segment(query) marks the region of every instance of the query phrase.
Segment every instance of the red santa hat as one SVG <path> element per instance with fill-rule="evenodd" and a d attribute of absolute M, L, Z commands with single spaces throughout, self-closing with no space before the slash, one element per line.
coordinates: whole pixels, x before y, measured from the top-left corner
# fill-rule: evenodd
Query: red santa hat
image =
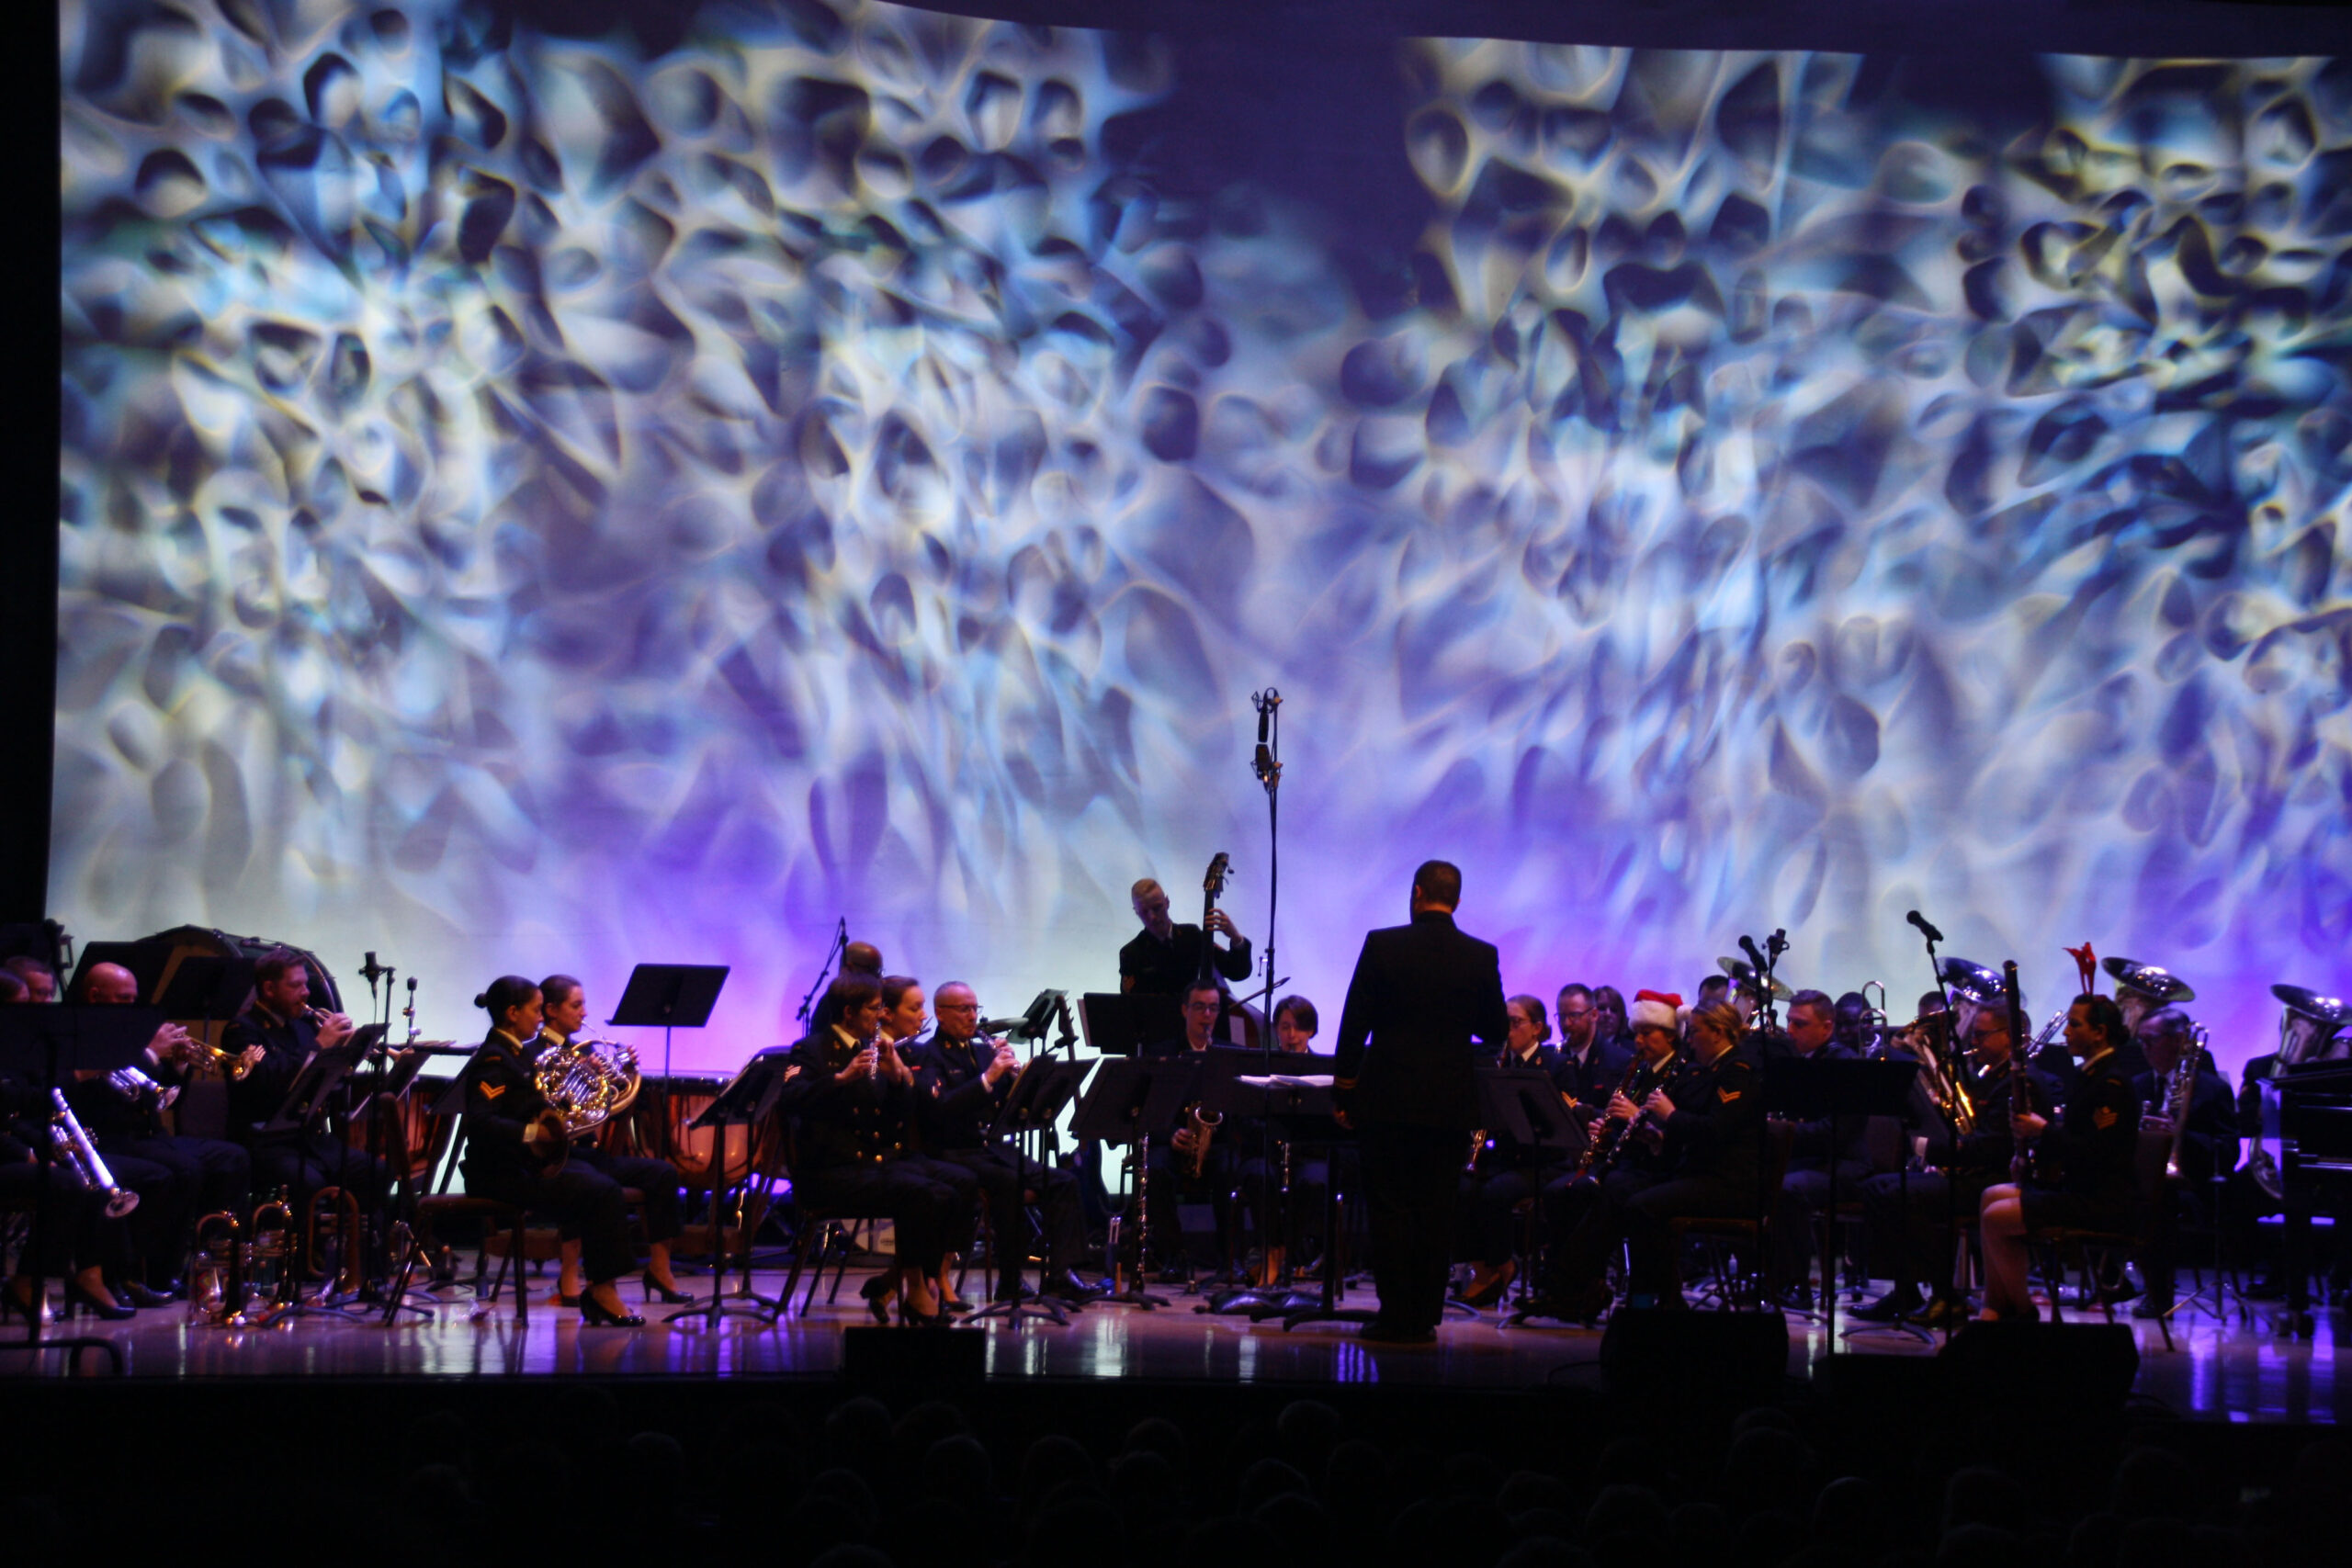
<path fill-rule="evenodd" d="M 1634 1031 L 1652 1027 L 1673 1031 L 1679 1027 L 1679 1011 L 1683 1002 L 1679 994 L 1643 989 L 1637 992 L 1629 1013 L 1629 1024 Z"/>

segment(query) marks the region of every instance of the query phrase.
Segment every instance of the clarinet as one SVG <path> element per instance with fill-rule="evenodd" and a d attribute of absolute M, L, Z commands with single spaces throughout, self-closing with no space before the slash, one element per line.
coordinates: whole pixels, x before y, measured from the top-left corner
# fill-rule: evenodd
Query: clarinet
<path fill-rule="evenodd" d="M 1616 1123 L 1617 1132 L 1604 1143 L 1599 1135 L 1589 1140 L 1571 1179 L 1590 1174 L 1605 1176 L 1614 1166 L 1646 1117 L 1646 1111 L 1638 1111 L 1631 1121 Z M 1671 1054 L 1657 1064 L 1655 1073 L 1644 1076 L 1649 1065 L 1637 1055 L 1630 1064 L 1612 1093 L 1638 1100 L 1660 1084 L 1676 1061 L 1676 1055 Z"/>
<path fill-rule="evenodd" d="M 2010 1066 L 2010 1111 L 2012 1121 L 2013 1151 L 2010 1165 L 2011 1180 L 2022 1184 L 2030 1179 L 2033 1168 L 2033 1149 L 2030 1142 L 2015 1137 L 2014 1126 L 2016 1119 L 2031 1113 L 2031 1098 L 2026 1059 L 2017 1055 L 2016 1042 L 2023 1040 L 2026 1020 L 2020 998 L 2018 970 L 2013 958 L 2003 963 L 2012 1053 Z"/>

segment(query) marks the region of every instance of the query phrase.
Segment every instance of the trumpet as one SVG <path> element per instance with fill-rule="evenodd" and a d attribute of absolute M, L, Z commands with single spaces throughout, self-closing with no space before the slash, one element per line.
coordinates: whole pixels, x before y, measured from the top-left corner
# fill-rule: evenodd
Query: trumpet
<path fill-rule="evenodd" d="M 51 1131 L 52 1148 L 57 1161 L 71 1168 L 79 1184 L 86 1190 L 105 1193 L 107 1217 L 119 1219 L 138 1208 L 139 1195 L 119 1186 L 107 1165 L 67 1103 L 62 1090 L 53 1088 L 50 1090 L 54 1111 Z"/>
<path fill-rule="evenodd" d="M 241 1082 L 250 1074 L 255 1063 L 246 1059 L 240 1054 L 231 1053 L 192 1035 L 187 1042 L 189 1066 L 193 1071 L 215 1070 L 230 1082 Z"/>

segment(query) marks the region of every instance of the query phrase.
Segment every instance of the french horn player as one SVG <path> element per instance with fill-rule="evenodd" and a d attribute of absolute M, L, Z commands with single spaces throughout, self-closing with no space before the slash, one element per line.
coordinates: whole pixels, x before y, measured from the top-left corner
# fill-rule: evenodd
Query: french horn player
<path fill-rule="evenodd" d="M 580 1266 L 588 1282 L 577 1297 L 583 1325 L 639 1326 L 645 1321 L 624 1305 L 616 1283 L 635 1268 L 621 1184 L 601 1171 L 571 1163 L 562 1113 L 540 1091 L 533 1071 L 544 1014 L 542 990 L 526 978 L 509 975 L 495 979 L 476 1000 L 490 1016 L 489 1034 L 466 1068 L 463 1172 L 468 1193 L 517 1205 L 557 1220 L 562 1236 L 581 1243 Z"/>
<path fill-rule="evenodd" d="M 673 1163 L 661 1158 L 616 1154 L 599 1147 L 594 1130 L 571 1139 L 566 1165 L 594 1170 L 643 1195 L 639 1207 L 648 1255 L 643 1275 L 645 1299 L 684 1305 L 694 1298 L 678 1288 L 671 1265 L 671 1243 L 682 1233 L 681 1176 Z M 540 1040 L 533 1057 L 536 1080 L 545 1084 L 549 1055 L 589 1050 L 605 1044 L 583 1036 L 587 1010 L 583 986 L 576 977 L 557 973 L 540 982 L 543 1008 Z M 560 1254 L 559 1294 L 561 1304 L 575 1305 L 579 1292 L 580 1240 L 568 1237 Z"/>

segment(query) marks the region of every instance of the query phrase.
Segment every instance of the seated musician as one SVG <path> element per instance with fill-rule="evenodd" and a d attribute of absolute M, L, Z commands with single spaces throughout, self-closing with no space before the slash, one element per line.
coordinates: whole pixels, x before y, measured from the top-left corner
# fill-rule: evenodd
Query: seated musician
<path fill-rule="evenodd" d="M 2216 1222 L 2212 1180 L 2217 1171 L 2226 1174 L 2237 1165 L 2238 1145 L 2234 1096 L 2207 1053 L 2197 1044 L 2191 1018 L 2177 1007 L 2163 1007 L 2144 1016 L 2134 1030 L 2150 1069 L 2134 1079 L 2132 1088 L 2145 1107 L 2143 1125 L 2169 1130 L 2176 1083 L 2187 1080 L 2186 1126 L 2177 1139 L 2178 1176 L 2165 1182 L 2147 1243 L 2138 1257 L 2146 1292 L 2132 1308 L 2135 1318 L 2150 1319 L 2166 1316 L 2174 1308 L 2179 1226 L 2185 1214 L 2209 1225 Z"/>
<path fill-rule="evenodd" d="M 851 941 L 843 944 L 840 973 L 843 975 L 854 973 L 865 976 L 879 985 L 883 977 L 883 955 L 876 945 L 861 941 Z M 840 1020 L 832 1010 L 831 994 L 830 988 L 819 1000 L 810 1016 L 809 1033 L 820 1036 Z"/>
<path fill-rule="evenodd" d="M 1221 908 L 1208 911 L 1206 928 L 1172 921 L 1169 896 L 1156 880 L 1147 877 L 1133 884 L 1130 904 L 1144 929 L 1119 951 L 1121 992 L 1146 995 L 1181 996 L 1204 969 L 1203 948 L 1207 950 L 1209 965 L 1230 981 L 1247 980 L 1251 973 L 1251 945 Z M 1210 938 L 1222 934 L 1228 944 L 1219 949 Z"/>
<path fill-rule="evenodd" d="M 987 1201 L 995 1234 L 997 1301 L 1019 1300 L 1023 1265 L 1039 1238 L 1029 1207 L 1033 1195 L 1043 1214 L 1046 1245 L 1045 1293 L 1076 1303 L 1092 1299 L 1096 1293 L 1078 1274 L 1087 1240 L 1076 1175 L 1029 1158 L 991 1131 L 1018 1081 L 1022 1065 L 1009 1043 L 978 1036 L 979 1007 L 974 988 L 958 981 L 941 986 L 936 997 L 937 1026 L 930 1043 L 916 1052 L 916 1091 L 927 1154 L 969 1171 Z"/>
<path fill-rule="evenodd" d="M 119 1300 L 107 1282 L 106 1274 L 130 1266 L 128 1218 L 108 1219 L 107 1194 L 83 1186 L 73 1166 L 62 1159 L 44 1164 L 38 1151 L 50 1141 L 53 1104 L 44 1090 L 29 1081 L 0 1070 L 0 1209 L 24 1213 L 29 1227 L 13 1276 L 0 1291 L 0 1323 L 13 1315 L 31 1324 L 43 1304 L 35 1297 L 37 1280 L 63 1280 L 67 1303 L 102 1320 L 116 1321 L 133 1317 L 136 1308 Z"/>
<path fill-rule="evenodd" d="M 951 1235 L 967 1225 L 978 1201 L 978 1188 L 968 1171 L 916 1153 L 914 1072 L 880 1036 L 881 987 L 872 976 L 850 971 L 835 978 L 827 995 L 838 1021 L 794 1044 L 777 1106 L 796 1122 L 790 1169 L 797 1201 L 815 1209 L 888 1215 L 895 1224 L 896 1262 L 866 1282 L 862 1292 L 876 1318 L 887 1323 L 889 1301 L 899 1298 L 901 1320 L 913 1324 L 938 1325 L 946 1319 L 935 1284 Z"/>
<path fill-rule="evenodd" d="M 1192 1257 L 1182 1227 L 1182 1209 L 1187 1202 L 1209 1205 L 1214 1215 L 1213 1256 L 1204 1262 L 1212 1273 L 1223 1275 L 1230 1265 L 1232 1199 L 1240 1170 L 1234 1139 L 1215 1127 L 1206 1132 L 1207 1148 L 1201 1150 L 1203 1134 L 1182 1111 L 1177 1121 L 1155 1134 L 1148 1155 L 1146 1224 L 1165 1282 L 1183 1282 L 1203 1260 Z M 1145 1056 L 1170 1059 L 1206 1054 L 1214 1043 L 1212 1032 L 1221 1014 L 1225 994 L 1213 980 L 1194 980 L 1183 993 L 1182 1007 L 1182 1036 L 1148 1044 Z"/>
<path fill-rule="evenodd" d="M 1555 999 L 1555 1016 L 1560 1035 L 1558 1076 L 1562 1090 L 1575 1100 L 1588 1121 L 1596 1119 L 1631 1060 L 1631 1043 L 1602 1032 L 1608 1020 L 1592 989 L 1578 981 L 1562 987 Z"/>
<path fill-rule="evenodd" d="M 917 1041 L 930 1022 L 924 992 L 917 980 L 908 976 L 884 976 L 879 978 L 882 1006 L 876 1039 L 888 1043 L 910 1072 L 919 1073 L 921 1062 Z M 956 1224 L 947 1232 L 943 1256 L 933 1284 L 944 1312 L 962 1314 L 972 1310 L 971 1304 L 960 1297 L 954 1285 L 961 1259 L 970 1252 L 978 1236 L 978 1199 L 958 1208 Z M 919 1086 L 911 1146 L 920 1148 L 926 1157 L 933 1154 L 922 1118 Z"/>
<path fill-rule="evenodd" d="M 1506 1134 L 1495 1133 L 1479 1139 L 1459 1184 L 1456 1229 L 1473 1253 L 1474 1273 L 1459 1298 L 1468 1305 L 1484 1308 L 1499 1300 L 1518 1271 L 1513 1257 L 1519 1209 L 1564 1171 L 1565 1153 L 1522 1146 Z M 1506 998 L 1509 1029 L 1499 1055 L 1501 1067 L 1540 1069 L 1557 1085 L 1564 1076 L 1561 1055 L 1549 1043 L 1550 1025 L 1541 1000 L 1532 996 L 1519 995 Z"/>
<path fill-rule="evenodd" d="M 1605 1309 L 1611 1294 L 1600 1275 L 1611 1238 L 1623 1235 L 1629 1258 L 1629 1294 L 1634 1298 L 1652 1297 L 1668 1306 L 1679 1300 L 1679 1271 L 1670 1222 L 1680 1217 L 1753 1217 L 1758 1213 L 1763 1118 L 1759 1065 L 1743 1043 L 1747 1020 L 1726 1000 L 1694 1010 L 1690 1020 L 1690 1059 L 1665 1088 L 1649 1092 L 1638 1108 L 1624 1104 L 1625 1114 L 1637 1109 L 1663 1133 L 1660 1150 L 1666 1174 L 1635 1190 L 1602 1189 L 1603 1201 L 1590 1206 L 1566 1249 L 1573 1282 L 1560 1315 L 1590 1319 Z"/>
<path fill-rule="evenodd" d="M 1939 1117 L 1924 1122 L 1930 1169 L 1872 1174 L 1860 1184 L 1865 1256 L 1883 1262 L 1893 1288 L 1879 1300 L 1856 1308 L 1851 1315 L 1862 1322 L 1891 1322 L 1916 1316 L 1935 1328 L 1954 1325 L 1966 1315 L 1965 1293 L 1954 1280 L 1956 1218 L 1979 1213 L 1986 1188 L 2009 1179 L 2015 1145 L 2009 1114 L 2014 1090 L 2012 1073 L 2026 1072 L 2030 1105 L 2045 1116 L 2055 1103 L 2054 1085 L 2018 1061 L 2006 1007 L 1976 1010 L 1962 1078 L 1971 1123 L 1962 1130 Z M 1919 1030 L 1942 1028 L 1950 1015 L 1939 1009 L 1923 1015 L 1893 1043 L 1893 1054 L 1914 1055 L 1929 1046 L 1913 1043 Z"/>
<path fill-rule="evenodd" d="M 2138 1198 L 2135 1170 L 2141 1101 L 2116 1060 L 2126 1033 L 2120 1011 L 2111 998 L 2086 992 L 2071 1004 L 2065 1024 L 2065 1046 L 2078 1065 L 2057 1121 L 2031 1112 L 2014 1118 L 2013 1135 L 2031 1146 L 2032 1171 L 2024 1184 L 2004 1182 L 1985 1190 L 1979 1227 L 1985 1274 L 1984 1318 L 2033 1320 L 2038 1316 L 2028 1285 L 2030 1232 L 2048 1226 L 2097 1229 L 2128 1227 Z"/>
<path fill-rule="evenodd" d="M 315 1010 L 310 1007 L 310 977 L 305 961 L 292 951 L 279 947 L 256 963 L 252 1000 L 225 1028 L 221 1047 L 248 1066 L 245 1077 L 228 1082 L 229 1134 L 249 1151 L 254 1190 L 266 1194 L 288 1188 L 298 1215 L 303 1213 L 311 1196 L 321 1188 L 338 1187 L 356 1193 L 365 1212 L 379 1201 L 387 1187 L 386 1167 L 321 1124 L 281 1134 L 264 1132 L 265 1124 L 278 1111 L 301 1069 L 318 1051 L 340 1045 L 355 1032 L 349 1017 Z"/>
<path fill-rule="evenodd" d="M 563 1236 L 578 1238 L 587 1285 L 577 1297 L 583 1325 L 639 1326 L 644 1319 L 627 1311 L 616 1282 L 636 1268 L 621 1183 L 598 1170 L 569 1163 L 570 1147 L 560 1112 L 550 1107 L 535 1084 L 530 1057 L 544 1018 L 542 991 L 521 976 L 500 976 L 475 1000 L 490 1015 L 490 1032 L 466 1068 L 462 1168 L 467 1191 L 555 1219 Z"/>
<path fill-rule="evenodd" d="M 22 987 L 24 995 L 9 998 L 33 1004 L 49 1004 L 56 1001 L 58 994 L 57 973 L 48 963 L 28 955 L 21 955 L 6 959 L 6 967 Z"/>
<path fill-rule="evenodd" d="M 1243 1167 L 1243 1187 L 1253 1210 L 1261 1199 L 1284 1212 L 1257 1282 L 1273 1285 L 1310 1241 L 1321 1244 L 1332 1162 L 1324 1153 L 1304 1154 L 1285 1141 L 1276 1140 L 1265 1158 Z M 1272 1025 L 1278 1050 L 1290 1055 L 1312 1055 L 1320 1018 L 1310 998 L 1294 993 L 1277 1001 Z M 1358 1150 L 1351 1144 L 1337 1148 L 1344 1190 L 1358 1190 L 1354 1177 Z"/>
<path fill-rule="evenodd" d="M 1802 1308 L 1804 1281 L 1810 1277 L 1817 1216 L 1827 1207 L 1833 1189 L 1842 1196 L 1854 1196 L 1870 1172 L 1867 1116 L 1848 1115 L 1832 1120 L 1826 1117 L 1799 1121 L 1792 1129 L 1791 1154 L 1775 1222 L 1773 1278 L 1778 1288 Z M 1799 991 L 1790 1000 L 1785 1031 L 1767 1043 L 1766 1057 L 1824 1061 L 1850 1059 L 1837 1037 L 1837 1011 L 1830 997 L 1818 989 Z M 1836 1265 L 1824 1259 L 1825 1272 Z"/>
<path fill-rule="evenodd" d="M 1532 1315 L 1595 1319 L 1607 1304 L 1606 1289 L 1596 1291 L 1618 1233 L 1614 1218 L 1643 1190 L 1664 1180 L 1669 1170 L 1663 1134 L 1651 1123 L 1640 1103 L 1657 1087 L 1673 1089 L 1688 1065 L 1677 1049 L 1680 1039 L 1679 995 L 1643 989 L 1636 994 L 1631 1015 L 1632 1055 L 1620 1078 L 1603 1089 L 1600 1118 L 1590 1131 L 1591 1143 L 1576 1166 L 1544 1187 L 1540 1210 L 1550 1249 L 1542 1299 L 1529 1308 Z"/>
<path fill-rule="evenodd" d="M 197 1221 L 204 1214 L 225 1211 L 245 1219 L 250 1210 L 251 1157 L 244 1147 L 231 1141 L 178 1135 L 166 1131 L 162 1117 L 186 1086 L 193 1046 L 184 1028 L 166 1022 L 131 1065 L 150 1084 L 127 1094 L 107 1072 L 84 1072 L 66 1092 L 75 1113 L 121 1184 L 141 1194 L 141 1204 L 130 1218 L 131 1247 L 141 1267 L 121 1291 L 141 1306 L 157 1304 L 179 1292 L 178 1269 L 190 1247 Z M 83 982 L 82 998 L 91 1005 L 136 1005 L 139 983 L 128 968 L 101 962 L 90 967 Z"/>
<path fill-rule="evenodd" d="M 694 1298 L 678 1289 L 671 1265 L 671 1242 L 682 1233 L 681 1177 L 674 1164 L 663 1159 L 609 1152 L 598 1146 L 598 1128 L 571 1142 L 566 1165 L 602 1173 L 624 1188 L 642 1192 L 640 1210 L 649 1255 L 642 1276 L 645 1299 L 683 1305 Z M 584 1025 L 587 1012 L 582 984 L 572 976 L 549 975 L 540 985 L 543 1011 L 539 1040 L 526 1043 L 526 1059 L 535 1066 L 541 1053 L 567 1045 Z M 576 1304 L 580 1291 L 578 1269 L 582 1243 L 577 1236 L 564 1240 L 560 1260 L 559 1298 L 562 1305 Z"/>

